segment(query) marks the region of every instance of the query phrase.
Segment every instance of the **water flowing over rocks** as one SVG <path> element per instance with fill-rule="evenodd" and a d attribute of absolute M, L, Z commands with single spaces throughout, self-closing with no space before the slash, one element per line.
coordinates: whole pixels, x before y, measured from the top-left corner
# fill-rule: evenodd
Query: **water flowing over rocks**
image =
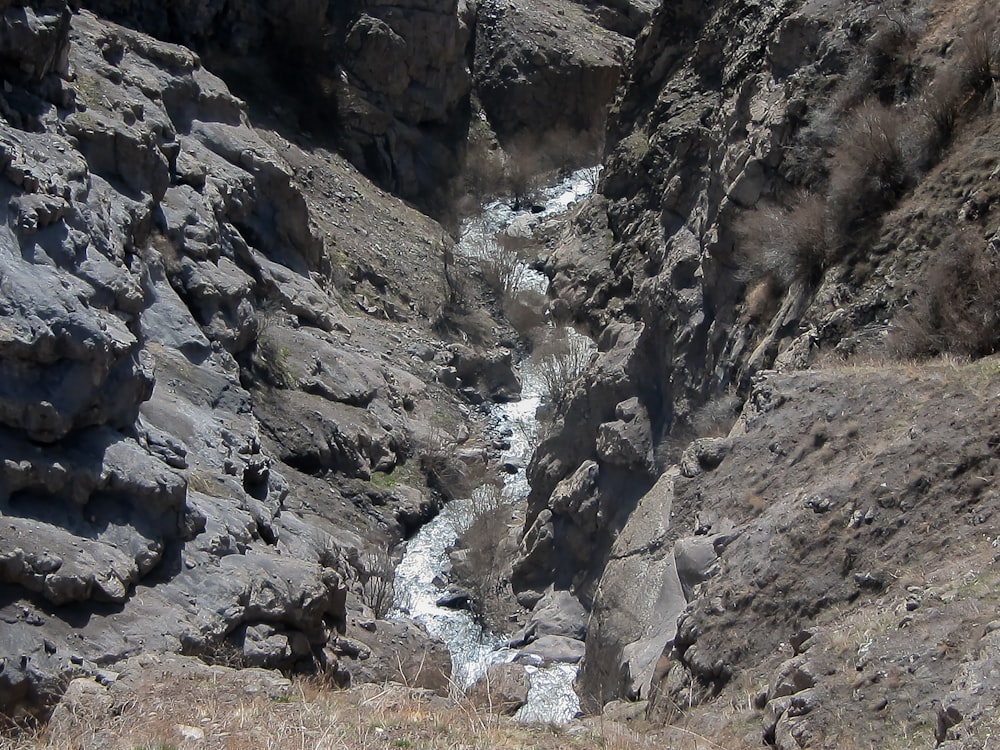
<path fill-rule="evenodd" d="M 998 269 L 1000 23 L 990 2 L 815 0 L 444 2 L 49 0 L 0 0 L 0 447 L 0 718 L 20 725 L 55 711 L 51 730 L 73 732 L 74 706 L 93 699 L 112 712 L 143 670 L 216 676 L 280 698 L 289 684 L 268 670 L 321 673 L 334 684 L 393 680 L 437 691 L 472 683 L 471 699 L 526 720 L 567 719 L 582 708 L 610 719 L 684 728 L 682 742 L 803 749 L 930 744 L 953 750 L 987 747 L 997 735 L 997 432 Z M 542 247 L 525 278 L 552 323 L 586 330 L 598 349 L 546 404 L 534 453 L 510 453 L 520 436 L 497 427 L 496 408 L 515 421 L 536 414 L 538 388 L 498 295 L 487 292 L 478 259 L 436 222 L 368 181 L 452 220 L 456 176 L 476 158 L 475 138 L 492 147 L 522 212 L 509 231 Z M 477 593 L 447 588 L 444 572 L 476 564 L 468 549 L 448 550 L 469 512 L 455 497 L 462 478 L 487 465 L 501 467 L 524 512 L 511 510 L 498 575 L 520 607 L 505 636 L 486 634 L 465 610 Z M 537 159 L 585 134 L 605 134 L 604 166 L 561 198 L 515 185 L 516 156 Z M 496 203 L 483 235 L 509 225 L 514 209 Z M 391 569 L 407 538 L 392 615 Z"/>

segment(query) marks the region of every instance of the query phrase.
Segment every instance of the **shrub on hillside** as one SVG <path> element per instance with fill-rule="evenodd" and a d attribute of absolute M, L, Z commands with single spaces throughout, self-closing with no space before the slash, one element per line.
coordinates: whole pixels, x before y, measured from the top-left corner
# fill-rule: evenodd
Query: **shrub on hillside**
<path fill-rule="evenodd" d="M 393 561 L 385 549 L 371 551 L 364 556 L 359 574 L 363 577 L 362 592 L 362 601 L 371 608 L 376 619 L 383 619 L 391 609 L 394 599 L 394 570 Z"/>
<path fill-rule="evenodd" d="M 797 280 L 815 282 L 826 268 L 831 255 L 831 244 L 828 236 L 825 201 L 818 195 L 806 194 L 798 199 L 790 209 L 772 205 L 763 207 L 742 216 L 736 227 L 739 254 L 746 269 L 747 280 L 763 280 L 783 290 Z"/>
<path fill-rule="evenodd" d="M 557 409 L 564 405 L 569 395 L 572 384 L 583 375 L 591 361 L 593 350 L 590 340 L 581 335 L 568 332 L 564 329 L 559 329 L 536 346 L 535 355 L 538 373 L 542 386 L 542 398 L 548 404 Z"/>
<path fill-rule="evenodd" d="M 965 85 L 976 92 L 986 93 L 1000 76 L 1000 13 L 993 2 L 981 2 L 975 15 L 970 18 L 969 26 L 958 42 L 959 48 L 959 67 L 963 74 Z"/>
<path fill-rule="evenodd" d="M 831 169 L 828 198 L 828 203 L 833 225 L 846 233 L 855 222 L 864 221 L 894 205 L 916 175 L 909 148 L 919 140 L 913 129 L 904 124 L 903 115 L 899 108 L 882 104 L 874 100 L 869 100 L 857 108 L 842 128 L 835 146 L 836 159 Z"/>
<path fill-rule="evenodd" d="M 1000 249 L 992 246 L 969 230 L 957 237 L 951 247 L 941 249 L 928 266 L 914 295 L 907 306 L 896 317 L 890 330 L 890 348 L 898 355 L 917 358 L 949 353 L 970 356 L 984 356 L 1000 351 Z"/>

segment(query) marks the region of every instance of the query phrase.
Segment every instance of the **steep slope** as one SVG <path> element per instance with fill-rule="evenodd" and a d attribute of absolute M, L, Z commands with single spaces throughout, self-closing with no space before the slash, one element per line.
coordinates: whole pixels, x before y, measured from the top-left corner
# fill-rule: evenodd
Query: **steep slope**
<path fill-rule="evenodd" d="M 571 591 L 592 611 L 580 688 L 593 709 L 616 697 L 646 698 L 660 686 L 660 708 L 718 701 L 719 690 L 757 669 L 765 654 L 743 644 L 758 631 L 765 650 L 820 621 L 846 623 L 878 603 L 837 586 L 863 585 L 837 551 L 823 562 L 799 553 L 763 611 L 729 611 L 720 592 L 740 589 L 727 557 L 747 554 L 756 566 L 770 566 L 765 551 L 736 552 L 757 524 L 728 515 L 731 502 L 761 502 L 765 509 L 801 489 L 803 503 L 846 472 L 871 473 L 877 487 L 895 481 L 883 462 L 811 467 L 809 479 L 793 492 L 794 473 L 772 465 L 778 495 L 737 482 L 729 491 L 715 486 L 682 512 L 675 504 L 689 477 L 721 464 L 729 481 L 763 470 L 760 455 L 727 456 L 725 440 L 690 440 L 725 436 L 742 402 L 764 397 L 752 385 L 757 374 L 839 364 L 845 357 L 923 356 L 948 351 L 976 357 L 994 352 L 1000 342 L 995 324 L 996 86 L 1000 49 L 995 12 L 990 4 L 809 2 L 664 3 L 640 35 L 611 117 L 602 195 L 579 210 L 573 223 L 553 245 L 547 263 L 560 313 L 592 329 L 602 352 L 593 367 L 573 386 L 530 468 L 532 491 L 513 587 L 529 607 L 550 586 Z M 839 410 L 865 426 L 864 402 L 880 397 L 841 373 L 825 373 L 788 380 L 798 399 L 826 386 L 852 395 Z M 933 559 L 917 533 L 896 548 L 864 540 L 858 549 L 887 554 L 903 578 Z M 839 730 L 776 740 L 773 723 L 763 738 L 789 747 L 837 744 Z M 701 613 L 709 610 L 735 624 L 716 640 L 702 641 Z M 964 679 L 953 664 L 927 679 L 939 696 Z M 935 722 L 935 708 L 926 702 L 915 715 L 891 718 L 913 729 Z M 809 512 L 779 522 L 775 536 L 807 534 Z M 957 479 L 924 478 L 933 493 L 970 495 Z M 902 587 L 883 576 L 873 588 L 902 604 Z M 863 506 L 870 491 L 860 486 L 844 490 L 846 507 Z M 991 430 L 987 422 L 969 426 L 968 439 L 989 445 Z M 971 663 L 979 659 L 978 635 L 957 646 Z M 943 548 L 944 558 L 959 564 L 965 540 Z M 952 398 L 946 387 L 925 395 L 928 405 Z M 864 719 L 838 717 L 848 738 Z M 923 523 L 919 511 L 910 508 L 895 523 Z M 988 408 L 988 385 L 970 408 Z M 924 446 L 922 455 L 948 454 L 938 446 Z M 712 584 L 697 585 L 720 569 Z"/>
<path fill-rule="evenodd" d="M 250 665 L 327 670 L 339 680 L 351 679 L 345 662 L 370 653 L 364 672 L 377 680 L 411 667 L 428 686 L 441 687 L 447 678 L 447 655 L 405 623 L 372 625 L 386 611 L 368 584 L 389 574 L 385 548 L 434 511 L 435 500 L 420 458 L 465 442 L 477 426 L 455 392 L 435 382 L 456 356 L 430 331 L 447 297 L 444 263 L 452 242 L 439 225 L 376 189 L 336 154 L 250 126 L 244 106 L 190 51 L 52 3 L 41 6 L 3 5 L 0 149 L 3 153 L 0 295 L 0 515 L 0 615 L 3 625 L 0 704 L 6 717 L 45 712 L 73 675 L 102 674 L 119 659 L 143 652 L 188 652 Z M 339 637 L 359 619 L 367 623 L 360 642 Z"/>

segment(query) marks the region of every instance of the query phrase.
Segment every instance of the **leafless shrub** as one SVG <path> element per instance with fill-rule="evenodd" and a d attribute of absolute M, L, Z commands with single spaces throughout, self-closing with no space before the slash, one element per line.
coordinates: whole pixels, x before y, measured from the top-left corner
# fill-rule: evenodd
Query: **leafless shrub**
<path fill-rule="evenodd" d="M 366 553 L 362 561 L 363 570 L 358 572 L 364 576 L 362 595 L 363 602 L 372 609 L 376 619 L 383 619 L 391 609 L 394 598 L 394 568 L 392 559 L 386 550 L 380 549 Z"/>
<path fill-rule="evenodd" d="M 774 292 L 785 289 L 796 279 L 817 280 L 832 256 L 831 245 L 827 230 L 826 204 L 820 196 L 806 194 L 797 200 L 791 209 L 770 205 L 744 215 L 736 227 L 739 254 L 746 267 L 748 280 L 764 280 L 768 286 L 757 290 L 758 295 L 768 290 Z M 764 308 L 763 300 L 756 300 L 755 307 Z"/>
<path fill-rule="evenodd" d="M 912 153 L 912 146 L 920 141 L 911 126 L 905 126 L 900 109 L 882 104 L 874 100 L 869 100 L 856 109 L 842 128 L 835 146 L 836 160 L 831 170 L 828 197 L 829 226 L 842 230 L 842 235 L 836 238 L 834 244 L 839 245 L 856 223 L 866 221 L 895 203 L 915 177 L 914 162 L 919 159 Z"/>
<path fill-rule="evenodd" d="M 195 644 L 183 644 L 182 653 L 187 656 L 193 656 L 211 666 L 221 666 L 236 669 L 242 669 L 251 666 L 248 662 L 241 647 L 235 644 L 230 638 L 226 637 L 214 641 Z"/>
<path fill-rule="evenodd" d="M 994 3 L 982 2 L 976 14 L 970 21 L 959 41 L 958 65 L 964 76 L 965 86 L 984 95 L 1000 76 L 1000 15 Z"/>
<path fill-rule="evenodd" d="M 731 393 L 725 393 L 711 398 L 693 412 L 689 421 L 695 438 L 710 437 L 723 437 L 729 434 L 738 416 L 742 403 L 738 397 Z"/>
<path fill-rule="evenodd" d="M 534 149 L 522 146 L 515 149 L 509 153 L 504 165 L 504 180 L 513 200 L 513 206 L 515 210 L 521 210 L 529 207 L 534 200 L 534 196 L 540 184 L 541 178 L 544 172 L 539 163 L 538 154 Z"/>
<path fill-rule="evenodd" d="M 517 245 L 499 238 L 484 238 L 476 244 L 475 257 L 483 280 L 503 300 L 509 299 L 522 283 L 526 269 Z"/>
<path fill-rule="evenodd" d="M 671 427 L 668 435 L 657 443 L 654 450 L 654 461 L 659 470 L 663 471 L 680 461 L 685 450 L 693 440 L 708 437 L 723 437 L 729 434 L 738 417 L 742 403 L 738 397 L 731 393 L 724 393 L 710 399 L 689 413 L 676 419 Z"/>
<path fill-rule="evenodd" d="M 431 435 L 420 457 L 421 468 L 427 478 L 428 486 L 438 492 L 444 500 L 448 502 L 461 498 L 470 496 L 474 489 L 481 484 L 486 473 L 486 466 L 462 460 L 456 453 L 457 444 L 455 440 L 441 432 L 436 432 Z"/>
<path fill-rule="evenodd" d="M 535 356 L 538 363 L 538 375 L 541 380 L 543 401 L 557 409 L 563 406 L 569 395 L 571 386 L 586 370 L 590 363 L 593 350 L 591 342 L 581 335 L 569 332 L 565 329 L 559 329 L 536 348 Z"/>
<path fill-rule="evenodd" d="M 503 307 L 504 314 L 508 322 L 521 337 L 526 339 L 531 337 L 535 331 L 545 324 L 545 312 L 547 301 L 544 294 L 538 291 L 530 289 L 521 289 L 504 300 Z"/>
<path fill-rule="evenodd" d="M 952 247 L 941 250 L 929 265 L 913 299 L 897 316 L 890 330 L 889 347 L 895 354 L 909 358 L 923 358 L 947 353 L 970 356 L 985 356 L 996 352 L 1000 346 L 1000 252 L 970 230 L 957 237 Z"/>
<path fill-rule="evenodd" d="M 929 125 L 926 135 L 926 162 L 923 166 L 929 166 L 930 162 L 937 159 L 943 149 L 953 136 L 964 95 L 963 73 L 955 65 L 945 64 L 938 69 L 934 78 L 918 100 L 918 111 Z"/>
<path fill-rule="evenodd" d="M 475 611 L 481 616 L 488 618 L 497 610 L 513 551 L 505 548 L 510 532 L 511 504 L 499 484 L 491 482 L 480 486 L 472 495 L 471 507 L 472 521 L 460 541 L 461 547 L 466 550 L 466 563 L 464 567 L 467 579 L 462 582 L 469 586 Z"/>
<path fill-rule="evenodd" d="M 873 16 L 869 23 L 862 47 L 853 58 L 837 94 L 834 110 L 841 112 L 851 110 L 867 97 L 874 95 L 884 101 L 896 101 L 907 98 L 911 93 L 909 88 L 914 77 L 914 70 L 918 65 L 917 45 L 923 26 L 920 16 L 896 3 L 882 3 L 881 11 Z"/>

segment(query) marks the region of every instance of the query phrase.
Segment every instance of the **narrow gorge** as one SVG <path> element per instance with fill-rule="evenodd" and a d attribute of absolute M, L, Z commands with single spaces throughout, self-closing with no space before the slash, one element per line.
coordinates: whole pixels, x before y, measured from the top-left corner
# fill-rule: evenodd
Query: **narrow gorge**
<path fill-rule="evenodd" d="M 1000 735 L 998 404 L 1000 389 L 1000 15 L 988 0 L 394 0 L 384 3 L 318 0 L 0 0 L 0 254 L 0 748 L 405 747 L 986 748 Z"/>

